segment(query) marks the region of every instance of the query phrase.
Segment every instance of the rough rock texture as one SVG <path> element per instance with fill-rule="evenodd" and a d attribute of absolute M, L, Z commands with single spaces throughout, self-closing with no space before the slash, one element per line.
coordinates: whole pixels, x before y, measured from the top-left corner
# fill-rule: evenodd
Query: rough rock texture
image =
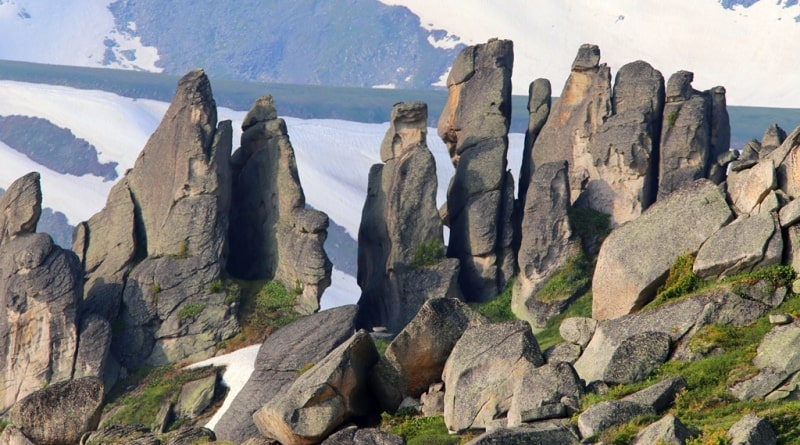
<path fill-rule="evenodd" d="M 14 181 L 0 197 L 0 246 L 20 235 L 34 233 L 41 214 L 41 205 L 42 197 L 40 183 L 40 173 L 32 172 Z"/>
<path fill-rule="evenodd" d="M 467 443 L 467 445 L 514 445 L 547 444 L 576 445 L 580 443 L 579 437 L 575 427 L 566 423 L 550 422 L 538 422 L 531 425 L 527 425 L 515 428 L 499 428 L 481 435 Z"/>
<path fill-rule="evenodd" d="M 217 375 L 213 374 L 203 379 L 188 382 L 183 385 L 175 406 L 175 410 L 178 417 L 195 418 L 205 410 L 212 402 L 216 386 Z"/>
<path fill-rule="evenodd" d="M 549 115 L 551 107 L 551 97 L 552 91 L 549 79 L 540 78 L 533 81 L 529 86 L 529 98 L 527 108 L 529 112 L 529 122 L 525 135 L 521 168 L 519 179 L 519 188 L 518 195 L 520 198 L 520 207 L 524 208 L 528 188 L 534 168 L 533 149 L 535 142 Z"/>
<path fill-rule="evenodd" d="M 750 168 L 741 170 L 730 173 L 727 178 L 727 190 L 733 204 L 738 209 L 740 213 L 749 214 L 753 212 L 762 201 L 766 198 L 769 193 L 777 187 L 777 177 L 772 159 L 767 159 Z"/>
<path fill-rule="evenodd" d="M 559 327 L 559 333 L 565 341 L 578 345 L 583 348 L 589 343 L 593 336 L 598 325 L 598 321 L 596 319 L 585 317 L 571 317 L 563 320 Z"/>
<path fill-rule="evenodd" d="M 7 425 L 0 436 L 0 445 L 37 445 L 32 442 L 21 432 L 19 428 L 14 425 Z"/>
<path fill-rule="evenodd" d="M 691 433 L 681 421 L 671 414 L 668 414 L 660 420 L 649 425 L 640 431 L 631 443 L 631 445 L 648 445 L 652 444 L 675 445 L 684 445 L 687 439 L 691 438 Z"/>
<path fill-rule="evenodd" d="M 766 313 L 769 308 L 766 304 L 741 297 L 727 287 L 710 289 L 693 297 L 687 298 L 672 304 L 660 306 L 653 309 L 601 322 L 595 332 L 580 358 L 574 365 L 579 376 L 588 384 L 597 381 L 605 381 L 610 369 L 625 369 L 632 359 L 617 351 L 625 343 L 648 332 L 656 332 L 667 335 L 673 345 L 680 341 L 685 342 L 702 327 L 710 323 L 730 324 L 736 326 L 741 326 L 751 323 Z M 739 292 L 752 293 L 751 288 L 742 288 Z"/>
<path fill-rule="evenodd" d="M 671 351 L 670 346 L 670 336 L 662 332 L 644 332 L 626 338 L 613 352 L 609 365 L 604 374 L 603 381 L 607 383 L 622 384 L 633 383 L 645 379 L 657 367 L 666 361 Z"/>
<path fill-rule="evenodd" d="M 599 253 L 592 286 L 593 298 L 592 317 L 598 319 L 614 318 L 637 310 L 652 300 L 658 287 L 663 283 L 671 266 L 679 255 L 697 252 L 701 245 L 715 232 L 730 221 L 733 216 L 724 196 L 714 184 L 706 180 L 700 180 L 673 193 L 668 197 L 654 204 L 640 217 L 614 230 L 603 243 Z"/>
<path fill-rule="evenodd" d="M 128 445 L 161 445 L 161 441 L 156 438 L 147 428 L 141 425 L 118 425 L 113 424 L 109 425 L 105 425 L 85 436 L 81 442 L 81 445 L 95 444 L 102 445 L 109 445 L 121 443 Z"/>
<path fill-rule="evenodd" d="M 524 375 L 517 381 L 507 416 L 509 427 L 519 426 L 524 423 L 545 419 L 570 417 L 574 413 L 580 411 L 580 398 L 583 393 L 583 385 L 571 365 L 565 362 L 550 363 L 534 369 Z"/>
<path fill-rule="evenodd" d="M 440 381 L 445 364 L 455 344 L 469 327 L 485 324 L 488 320 L 458 299 L 446 298 L 438 298 L 426 302 L 415 317 L 394 339 L 386 349 L 385 358 L 401 377 L 401 384 L 406 388 L 399 388 L 403 396 L 419 397 L 431 384 Z"/>
<path fill-rule="evenodd" d="M 356 305 L 350 305 L 323 311 L 300 319 L 287 325 L 270 335 L 261 346 L 256 359 L 253 372 L 245 385 L 215 427 L 215 431 L 219 439 L 236 443 L 240 443 L 250 438 L 260 436 L 251 415 L 277 395 L 280 390 L 289 386 L 298 376 L 298 370 L 305 368 L 310 363 L 318 363 L 338 346 L 350 338 L 355 331 Z"/>
<path fill-rule="evenodd" d="M 773 122 L 765 131 L 762 137 L 760 145 L 761 145 L 761 150 L 759 154 L 764 157 L 773 151 L 783 143 L 787 136 L 786 132 L 781 127 L 774 123 Z"/>
<path fill-rule="evenodd" d="M 764 418 L 759 417 L 750 412 L 730 428 L 727 434 L 731 445 L 771 445 L 776 443 L 776 438 L 775 433 L 768 421 Z"/>
<path fill-rule="evenodd" d="M 95 430 L 99 422 L 103 397 L 103 382 L 95 377 L 85 378 L 56 383 L 29 395 L 17 403 L 10 412 L 10 419 L 31 441 L 39 445 L 72 445 L 78 443 L 84 433 Z"/>
<path fill-rule="evenodd" d="M 253 418 L 257 427 L 263 435 L 276 439 L 285 445 L 307 444 L 318 443 L 349 419 L 370 414 L 373 409 L 367 389 L 368 379 L 372 367 L 378 360 L 378 353 L 369 334 L 361 330 L 309 370 L 298 377 L 292 385 L 254 413 Z"/>
<path fill-rule="evenodd" d="M 794 346 L 800 339 L 800 322 L 796 321 L 790 324 L 774 327 L 765 336 L 759 345 L 753 363 L 761 371 L 755 377 L 735 385 L 728 391 L 741 400 L 747 400 L 764 397 L 776 388 L 794 373 L 800 370 L 800 354 Z"/>
<path fill-rule="evenodd" d="M 612 113 L 611 84 L 610 68 L 605 64 L 600 65 L 600 49 L 595 45 L 584 44 L 580 47 L 572 66 L 572 70 L 558 101 L 553 104 L 549 118 L 536 139 L 533 150 L 534 171 L 546 163 L 558 161 L 567 161 L 570 166 L 570 182 L 571 202 L 575 202 L 580 195 L 589 179 L 590 172 L 595 170 L 589 147 L 589 143 L 592 136 Z"/>
<path fill-rule="evenodd" d="M 181 429 L 174 434 L 168 436 L 164 442 L 164 445 L 194 445 L 202 443 L 207 443 L 214 442 L 216 439 L 214 432 L 206 428 L 196 427 L 188 427 Z"/>
<path fill-rule="evenodd" d="M 18 400 L 50 384 L 72 379 L 75 356 L 78 346 L 78 333 L 76 307 L 80 298 L 80 265 L 74 254 L 55 245 L 48 234 L 30 234 L 10 239 L 0 249 L 0 412 L 4 411 Z"/>
<path fill-rule="evenodd" d="M 776 167 L 778 179 L 778 187 L 790 198 L 800 197 L 800 126 L 789 134 L 782 144 L 772 152 L 765 157 L 771 159 Z"/>
<path fill-rule="evenodd" d="M 405 445 L 405 439 L 401 436 L 394 435 L 375 428 L 358 428 L 353 426 L 341 430 L 333 434 L 323 441 L 321 445 Z"/>
<path fill-rule="evenodd" d="M 783 240 L 778 219 L 772 213 L 762 213 L 754 216 L 743 216 L 724 227 L 711 236 L 701 247 L 694 262 L 693 271 L 703 279 L 719 279 L 742 272 L 747 272 L 759 267 L 780 264 L 783 252 Z"/>
<path fill-rule="evenodd" d="M 358 282 L 361 289 L 359 327 L 385 326 L 390 332 L 398 332 L 411 320 L 426 300 L 438 297 L 460 297 L 456 280 L 458 268 L 455 262 L 438 266 L 425 263 L 440 263 L 438 258 L 424 258 L 423 251 L 443 252 L 442 224 L 436 204 L 437 179 L 435 161 L 426 144 L 427 124 L 427 105 L 421 102 L 395 103 L 391 113 L 390 124 L 381 147 L 381 158 L 384 164 L 376 164 L 370 170 L 368 192 L 362 215 L 358 238 Z M 430 287 L 421 287 L 422 282 Z"/>
<path fill-rule="evenodd" d="M 486 428 L 493 420 L 504 416 L 510 407 L 517 383 L 523 376 L 544 363 L 536 340 L 532 333 L 528 324 L 522 321 L 478 325 L 466 330 L 453 349 L 443 371 L 443 379 L 445 386 L 445 401 L 444 420 L 449 430 L 458 432 L 470 429 Z"/>
<path fill-rule="evenodd" d="M 431 416 L 443 414 L 444 410 L 444 398 L 443 383 L 441 382 L 431 384 L 426 393 L 421 394 L 420 399 L 420 409 L 424 416 Z"/>
<path fill-rule="evenodd" d="M 511 105 L 511 73 L 513 62 L 513 45 L 511 41 L 494 39 L 484 44 L 468 47 L 461 51 L 454 62 L 447 81 L 449 95 L 438 124 L 438 134 L 445 142 L 456 170 L 448 191 L 447 203 L 450 232 L 447 256 L 461 260 L 460 284 L 467 301 L 485 301 L 499 294 L 515 271 L 515 262 L 513 248 L 513 178 L 506 171 L 506 158 Z"/>
<path fill-rule="evenodd" d="M 710 99 L 711 105 L 710 114 L 711 112 L 710 142 L 712 157 L 712 167 L 714 162 L 718 165 L 724 165 L 724 162 L 720 162 L 727 154 L 731 152 L 731 136 L 730 119 L 727 110 L 726 89 L 721 86 L 716 86 L 704 92 Z"/>
<path fill-rule="evenodd" d="M 586 182 L 578 204 L 587 206 L 610 216 L 612 227 L 621 224 L 637 217 L 655 200 L 658 152 L 664 103 L 664 80 L 662 74 L 643 61 L 637 61 L 622 66 L 616 76 L 613 93 L 612 112 L 592 136 L 584 159 L 575 159 L 576 166 L 585 170 Z"/>
<path fill-rule="evenodd" d="M 104 371 L 109 358 L 109 354 L 111 342 L 111 324 L 104 318 L 94 313 L 84 317 L 80 325 L 78 333 L 79 342 L 75 360 L 73 378 L 78 378 L 92 376 L 104 378 Z M 110 390 L 112 385 L 106 385 L 106 389 Z"/>
<path fill-rule="evenodd" d="M 86 275 L 83 312 L 96 313 L 110 320 L 119 320 L 119 328 L 112 343 L 112 355 L 126 367 L 138 367 L 146 363 L 157 365 L 184 359 L 197 359 L 210 356 L 218 342 L 235 334 L 238 329 L 235 313 L 225 301 L 226 294 L 210 292 L 210 284 L 220 279 L 226 266 L 228 221 L 231 190 L 230 156 L 232 130 L 228 120 L 217 125 L 216 107 L 208 79 L 202 70 L 194 70 L 179 81 L 175 96 L 162 121 L 140 154 L 134 166 L 114 188 L 103 210 L 77 229 L 73 247 L 82 260 Z M 197 313 L 199 308 L 199 315 L 187 318 L 186 312 Z M 134 268 L 134 258 L 142 259 Z"/>
<path fill-rule="evenodd" d="M 692 89 L 693 73 L 686 71 L 678 71 L 671 76 L 667 84 L 666 101 L 664 108 L 661 138 L 658 195 L 659 201 L 681 187 L 698 179 L 707 177 L 709 167 L 713 159 L 713 149 L 711 145 L 711 99 L 709 95 Z"/>
<path fill-rule="evenodd" d="M 513 286 L 511 307 L 517 317 L 526 320 L 535 328 L 543 328 L 549 316 L 560 313 L 559 307 L 554 310 L 548 310 L 552 306 L 567 306 L 571 296 L 564 301 L 545 301 L 536 298 L 536 294 L 557 271 L 565 266 L 574 257 L 580 254 L 580 240 L 574 230 L 568 215 L 570 204 L 570 193 L 567 162 L 560 161 L 537 166 L 531 178 L 522 214 L 520 249 L 517 254 L 518 267 L 520 272 Z"/>
<path fill-rule="evenodd" d="M 228 270 L 235 276 L 248 279 L 278 280 L 290 289 L 301 288 L 303 293 L 298 297 L 298 309 L 303 313 L 312 313 L 319 309 L 319 301 L 324 290 L 330 285 L 332 265 L 323 248 L 329 222 L 326 214 L 305 207 L 305 198 L 298 175 L 295 157 L 284 120 L 279 118 L 271 96 L 265 96 L 256 101 L 242 123 L 241 146 L 233 156 L 233 199 L 231 205 L 230 240 L 231 252 Z"/>

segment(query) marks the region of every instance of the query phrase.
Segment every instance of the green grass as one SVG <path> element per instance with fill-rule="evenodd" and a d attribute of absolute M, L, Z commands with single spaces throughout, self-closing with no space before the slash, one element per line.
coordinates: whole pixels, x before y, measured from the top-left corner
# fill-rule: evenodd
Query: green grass
<path fill-rule="evenodd" d="M 436 265 L 445 257 L 445 251 L 442 242 L 436 239 L 431 239 L 421 244 L 416 248 L 412 262 L 412 267 L 417 268 Z"/>
<path fill-rule="evenodd" d="M 571 257 L 567 263 L 553 274 L 540 291 L 535 296 L 536 300 L 546 303 L 555 303 L 573 298 L 577 295 L 586 291 L 590 287 L 593 270 L 593 265 L 591 260 L 584 254 L 582 249 L 579 249 L 577 254 Z"/>
<path fill-rule="evenodd" d="M 450 435 L 444 422 L 443 415 L 426 417 L 416 415 L 415 411 L 411 410 L 399 410 L 394 416 L 383 412 L 382 416 L 381 429 L 405 438 L 408 445 L 457 445 L 462 443 L 462 438 L 458 436 Z"/>
<path fill-rule="evenodd" d="M 186 319 L 193 318 L 197 316 L 205 309 L 206 305 L 201 303 L 191 303 L 183 306 L 178 313 L 178 318 L 182 321 Z"/>
<path fill-rule="evenodd" d="M 592 296 L 591 292 L 587 292 L 575 300 L 563 313 L 549 319 L 544 329 L 535 334 L 536 338 L 541 350 L 543 351 L 552 346 L 563 341 L 559 333 L 559 328 L 562 321 L 567 318 L 572 317 L 591 317 L 592 307 Z"/>
<path fill-rule="evenodd" d="M 590 208 L 573 207 L 568 210 L 569 218 L 578 236 L 585 240 L 596 237 L 601 241 L 611 232 L 610 223 L 610 216 Z"/>
<path fill-rule="evenodd" d="M 505 290 L 500 295 L 489 301 L 481 303 L 469 303 L 472 308 L 486 317 L 493 322 L 499 322 L 511 320 L 515 320 L 518 318 L 512 313 L 511 306 L 512 290 L 515 278 L 507 282 Z"/>

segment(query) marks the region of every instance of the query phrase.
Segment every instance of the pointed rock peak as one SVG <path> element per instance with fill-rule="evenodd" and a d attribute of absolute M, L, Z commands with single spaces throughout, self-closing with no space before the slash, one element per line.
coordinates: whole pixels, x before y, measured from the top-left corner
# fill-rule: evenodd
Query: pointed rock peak
<path fill-rule="evenodd" d="M 593 44 L 582 44 L 572 65 L 572 71 L 582 71 L 591 70 L 599 66 L 600 58 L 600 50 L 598 46 Z"/>
<path fill-rule="evenodd" d="M 264 122 L 276 119 L 278 116 L 276 108 L 274 104 L 273 98 L 270 94 L 266 96 L 263 96 L 257 99 L 247 114 L 242 124 L 242 130 L 245 131 L 260 122 Z"/>
<path fill-rule="evenodd" d="M 32 172 L 14 181 L 0 198 L 0 245 L 21 234 L 34 233 L 40 217 L 42 197 L 40 183 L 40 173 Z"/>
<path fill-rule="evenodd" d="M 391 112 L 390 123 L 390 127 L 387 132 L 381 145 L 381 161 L 386 162 L 394 158 L 402 156 L 410 147 L 421 145 L 426 145 L 428 112 L 426 103 L 422 102 L 402 102 L 394 105 Z"/>
<path fill-rule="evenodd" d="M 203 69 L 195 69 L 183 76 L 179 81 L 174 101 L 180 98 L 185 98 L 187 104 L 197 105 L 209 102 L 214 103 L 210 82 Z"/>
<path fill-rule="evenodd" d="M 772 147 L 776 147 L 781 145 L 786 138 L 786 132 L 779 126 L 775 122 L 766 129 L 762 137 L 761 145 L 764 147 L 768 146 Z"/>
<path fill-rule="evenodd" d="M 667 83 L 666 98 L 666 102 L 676 102 L 686 100 L 690 98 L 694 92 L 692 87 L 693 77 L 694 76 L 692 72 L 681 70 L 671 75 Z"/>

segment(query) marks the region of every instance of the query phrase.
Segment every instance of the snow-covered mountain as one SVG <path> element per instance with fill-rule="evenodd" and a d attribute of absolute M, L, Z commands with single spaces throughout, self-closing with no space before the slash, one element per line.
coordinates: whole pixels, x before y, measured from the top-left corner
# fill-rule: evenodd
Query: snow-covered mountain
<path fill-rule="evenodd" d="M 117 172 L 120 177 L 131 167 L 168 107 L 168 103 L 150 100 L 129 98 L 105 92 L 22 82 L 0 81 L 0 116 L 21 115 L 46 119 L 57 126 L 71 130 L 74 135 L 87 141 L 95 147 L 101 162 L 117 162 Z M 389 124 L 370 124 L 328 119 L 301 119 L 285 117 L 291 141 L 295 149 L 299 173 L 308 204 L 327 213 L 333 222 L 343 227 L 354 243 L 357 236 L 362 207 L 366 196 L 368 172 L 371 165 L 380 162 L 379 147 Z M 72 225 L 86 220 L 102 208 L 114 182 L 89 174 L 78 176 L 56 172 L 39 164 L 0 141 L 0 188 L 5 188 L 17 178 L 31 171 L 40 171 L 44 205 L 64 213 Z M 335 268 L 332 287 L 323 296 L 322 306 L 329 307 L 355 302 L 360 294 L 353 275 Z M 438 200 L 440 205 L 445 202 L 447 185 L 454 171 L 446 149 L 431 127 L 428 144 L 436 159 L 439 182 Z M 524 134 L 511 134 L 509 144 L 520 149 L 510 151 L 509 169 L 518 172 Z M 239 140 L 241 122 L 247 112 L 219 108 L 219 120 L 231 119 L 235 130 L 234 141 Z"/>
<path fill-rule="evenodd" d="M 560 92 L 579 44 L 590 42 L 600 45 L 604 60 L 615 70 L 628 61 L 646 60 L 667 76 L 680 69 L 693 70 L 698 90 L 721 84 L 728 89 L 729 104 L 800 108 L 800 90 L 794 87 L 793 54 L 800 52 L 800 5 L 797 0 L 616 0 L 599 2 L 594 0 L 511 0 L 500 2 L 481 0 L 301 0 L 290 2 L 243 0 L 234 5 L 208 0 L 0 0 L 0 59 L 86 66 L 99 66 L 164 72 L 180 75 L 193 68 L 203 66 L 212 77 L 289 83 L 409 88 L 427 88 L 441 84 L 456 52 L 465 44 L 482 42 L 493 36 L 515 40 L 514 94 L 526 94 L 529 82 L 538 77 L 550 78 L 556 93 Z"/>

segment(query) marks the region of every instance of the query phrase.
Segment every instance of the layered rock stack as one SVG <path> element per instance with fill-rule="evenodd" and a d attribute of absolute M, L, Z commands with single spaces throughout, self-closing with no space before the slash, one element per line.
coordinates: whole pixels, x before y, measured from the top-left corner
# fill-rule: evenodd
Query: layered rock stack
<path fill-rule="evenodd" d="M 427 106 L 420 102 L 397 103 L 392 110 L 389 128 L 381 146 L 381 158 L 384 164 L 376 164 L 370 170 L 368 190 L 359 231 L 358 283 L 362 289 L 360 301 L 360 325 L 365 327 L 384 326 L 393 332 L 399 332 L 413 317 L 426 300 L 437 297 L 460 297 L 458 282 L 458 260 L 443 258 L 444 248 L 441 219 L 436 204 L 437 179 L 435 161 L 426 144 L 427 124 Z"/>
<path fill-rule="evenodd" d="M 294 151 L 289 138 L 284 120 L 279 119 L 271 95 L 257 100 L 243 121 L 241 146 L 233 156 L 233 199 L 231 209 L 230 241 L 231 251 L 228 269 L 232 275 L 242 278 L 276 280 L 298 293 L 297 310 L 307 315 L 319 309 L 319 302 L 323 292 L 330 285 L 332 265 L 323 247 L 327 235 L 328 217 L 323 212 L 305 208 L 305 197 L 299 179 Z"/>
<path fill-rule="evenodd" d="M 513 177 L 506 170 L 511 101 L 511 74 L 513 62 L 513 45 L 511 41 L 495 39 L 483 44 L 465 48 L 456 58 L 447 81 L 449 96 L 438 123 L 438 133 L 446 144 L 456 171 L 448 191 L 447 209 L 450 231 L 447 256 L 461 261 L 460 285 L 468 301 L 482 301 L 490 299 L 499 294 L 515 271 L 516 263 L 513 248 Z"/>

